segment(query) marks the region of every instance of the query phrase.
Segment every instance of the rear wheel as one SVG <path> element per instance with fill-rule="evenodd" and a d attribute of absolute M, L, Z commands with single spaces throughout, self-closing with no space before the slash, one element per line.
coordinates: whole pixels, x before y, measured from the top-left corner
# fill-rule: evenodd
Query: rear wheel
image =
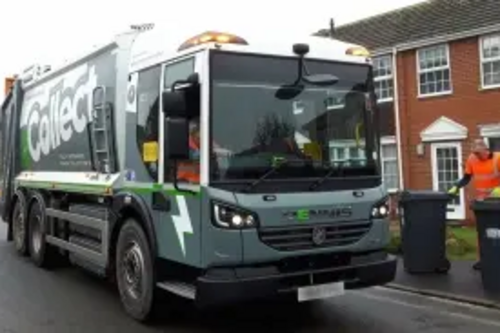
<path fill-rule="evenodd" d="M 28 248 L 28 244 L 27 221 L 23 203 L 22 199 L 17 199 L 12 216 L 12 233 L 14 244 L 16 250 L 20 255 L 25 256 L 29 254 Z"/>
<path fill-rule="evenodd" d="M 143 229 L 137 221 L 133 219 L 129 219 L 122 227 L 118 238 L 116 253 L 116 279 L 121 300 L 126 312 L 132 317 L 139 321 L 146 321 L 150 319 L 153 311 L 155 288 L 155 283 L 152 257 L 147 237 Z"/>
<path fill-rule="evenodd" d="M 57 261 L 57 254 L 56 248 L 46 242 L 47 219 L 44 211 L 45 207 L 39 200 L 42 200 L 37 198 L 31 206 L 28 216 L 29 216 L 28 238 L 29 250 L 33 263 L 39 267 L 48 268 L 54 266 Z"/>

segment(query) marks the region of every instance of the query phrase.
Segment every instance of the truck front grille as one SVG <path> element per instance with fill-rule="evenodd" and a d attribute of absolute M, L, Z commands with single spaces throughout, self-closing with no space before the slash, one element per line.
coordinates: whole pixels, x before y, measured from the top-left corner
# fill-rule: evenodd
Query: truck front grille
<path fill-rule="evenodd" d="M 372 223 L 369 221 L 357 221 L 355 222 L 348 222 L 323 225 L 309 225 L 305 226 L 262 228 L 259 231 L 259 235 L 262 242 L 271 247 L 281 251 L 291 251 L 315 248 L 344 246 L 352 244 L 358 241 L 370 230 Z M 323 228 L 324 234 L 321 242 L 316 243 L 313 239 L 313 234 L 316 228 Z"/>

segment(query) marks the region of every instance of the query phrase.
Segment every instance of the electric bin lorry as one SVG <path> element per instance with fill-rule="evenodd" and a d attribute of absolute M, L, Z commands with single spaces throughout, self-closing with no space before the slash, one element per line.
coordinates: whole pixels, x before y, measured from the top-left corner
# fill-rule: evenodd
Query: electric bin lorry
<path fill-rule="evenodd" d="M 155 29 L 119 34 L 111 43 L 95 49 L 76 60 L 52 69 L 36 66 L 18 76 L 2 105 L 1 140 L 1 214 L 8 227 L 8 237 L 20 255 L 30 256 L 32 263 L 46 268 L 69 262 L 116 281 L 124 311 L 137 320 L 146 320 L 154 308 L 158 288 L 191 300 L 201 307 L 226 305 L 256 299 L 300 302 L 343 294 L 344 290 L 386 284 L 395 278 L 396 261 L 384 250 L 389 241 L 388 196 L 381 177 L 378 115 L 370 54 L 363 47 L 321 37 L 258 39 L 211 31 L 184 40 Z"/>

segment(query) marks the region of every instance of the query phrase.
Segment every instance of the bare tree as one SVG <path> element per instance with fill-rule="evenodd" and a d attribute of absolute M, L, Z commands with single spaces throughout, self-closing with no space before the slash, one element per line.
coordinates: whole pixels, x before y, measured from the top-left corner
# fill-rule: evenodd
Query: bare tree
<path fill-rule="evenodd" d="M 264 117 L 262 121 L 259 123 L 254 140 L 253 139 L 253 144 L 257 146 L 262 145 L 267 145 L 271 144 L 274 140 L 293 137 L 295 130 L 294 125 L 278 116 L 276 113 L 270 113 Z"/>

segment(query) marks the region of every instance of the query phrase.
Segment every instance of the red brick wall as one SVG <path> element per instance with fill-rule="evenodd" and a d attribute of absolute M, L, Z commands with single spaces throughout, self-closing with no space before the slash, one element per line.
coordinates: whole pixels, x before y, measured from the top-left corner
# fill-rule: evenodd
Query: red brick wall
<path fill-rule="evenodd" d="M 475 138 L 479 137 L 478 125 L 480 124 L 500 122 L 500 90 L 481 90 L 479 42 L 478 38 L 470 38 L 450 43 L 451 75 L 453 93 L 449 95 L 436 97 L 418 98 L 418 89 L 416 55 L 416 50 L 407 51 L 398 55 L 398 86 L 402 141 L 403 162 L 405 187 L 413 189 L 432 189 L 431 153 L 429 144 L 425 144 L 425 156 L 417 156 L 416 147 L 421 142 L 420 132 L 440 117 L 445 116 L 469 128 L 469 136 L 463 143 L 462 151 L 464 159 L 468 156 L 470 143 Z M 466 207 L 468 219 L 472 217 L 467 206 Z M 466 191 L 469 195 L 471 191 Z"/>

